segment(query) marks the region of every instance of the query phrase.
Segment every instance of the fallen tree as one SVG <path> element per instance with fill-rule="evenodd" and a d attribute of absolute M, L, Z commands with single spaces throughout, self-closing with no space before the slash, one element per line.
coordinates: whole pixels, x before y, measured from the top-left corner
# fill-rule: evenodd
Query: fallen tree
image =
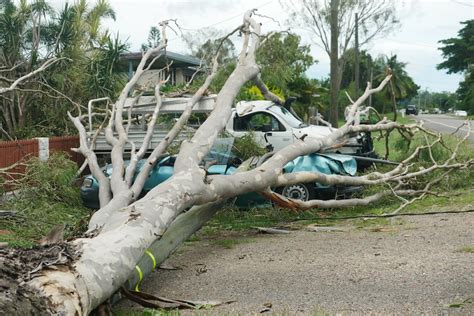
<path fill-rule="evenodd" d="M 147 62 L 151 57 L 164 52 L 166 45 L 166 30 L 168 22 L 161 23 L 163 39 L 159 46 L 148 50 L 143 56 L 135 74 L 123 90 L 117 102 L 105 114 L 104 127 L 107 140 L 112 146 L 111 158 L 113 171 L 110 179 L 103 174 L 87 137 L 83 122 L 86 117 L 69 115 L 80 134 L 80 147 L 76 150 L 86 157 L 91 171 L 100 184 L 100 208 L 93 216 L 89 224 L 89 229 L 84 237 L 67 242 L 59 243 L 30 251 L 3 250 L 0 269 L 8 288 L 0 297 L 0 309 L 10 314 L 88 314 L 115 293 L 127 282 L 131 288 L 139 281 L 135 275 L 137 263 L 144 261 L 153 268 L 190 234 L 204 224 L 226 199 L 248 192 L 260 192 L 280 205 L 295 208 L 328 207 L 343 207 L 373 203 L 389 194 L 415 198 L 432 193 L 430 189 L 442 176 L 427 183 L 424 188 L 409 189 L 410 180 L 434 170 L 442 170 L 446 173 L 471 166 L 473 161 L 458 162 L 456 149 L 447 161 L 439 163 L 432 157 L 432 166 L 419 171 L 412 168 L 412 162 L 423 149 L 430 150 L 441 138 L 418 148 L 413 154 L 393 169 L 384 173 L 375 172 L 361 177 L 349 177 L 308 173 L 283 174 L 283 165 L 299 156 L 332 149 L 343 145 L 352 134 L 362 132 L 401 130 L 408 136 L 424 130 L 419 124 L 404 125 L 384 119 L 373 125 L 359 125 L 360 106 L 371 94 L 381 91 L 390 79 L 390 75 L 376 88 L 368 86 L 364 94 L 348 108 L 347 123 L 324 138 L 305 137 L 276 153 L 253 169 L 244 164 L 234 176 L 207 175 L 201 163 L 230 117 L 232 105 L 241 87 L 250 80 L 254 80 L 268 99 L 281 102 L 277 96 L 271 94 L 259 77 L 259 68 L 254 57 L 260 43 L 260 24 L 253 19 L 253 10 L 245 14 L 243 24 L 234 30 L 243 33 L 243 42 L 237 65 L 217 96 L 214 110 L 191 139 L 183 142 L 175 163 L 173 176 L 167 181 L 154 188 L 144 197 L 137 200 L 146 178 L 156 162 L 186 123 L 194 106 L 204 94 L 217 70 L 217 56 L 212 69 L 203 84 L 189 101 L 184 112 L 165 138 L 152 152 L 141 171 L 135 176 L 138 161 L 143 158 L 160 111 L 161 102 L 160 83 L 155 87 L 156 107 L 149 121 L 145 138 L 141 147 L 137 148 L 127 137 L 129 120 L 124 120 L 126 100 L 141 75 L 147 68 Z M 269 189 L 274 186 L 300 183 L 309 181 L 317 181 L 324 184 L 342 183 L 368 185 L 386 183 L 389 189 L 358 199 L 301 202 L 285 198 Z M 131 144 L 130 163 L 126 165 L 124 157 L 126 143 Z M 173 241 L 168 246 L 159 242 L 164 239 Z M 151 248 L 162 256 L 150 255 Z M 174 235 L 181 229 L 178 237 Z"/>

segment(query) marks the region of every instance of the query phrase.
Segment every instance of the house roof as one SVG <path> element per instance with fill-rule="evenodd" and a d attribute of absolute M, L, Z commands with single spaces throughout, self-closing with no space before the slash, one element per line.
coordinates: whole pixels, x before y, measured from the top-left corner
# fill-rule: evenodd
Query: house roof
<path fill-rule="evenodd" d="M 179 67 L 195 67 L 200 65 L 201 61 L 197 58 L 173 52 L 167 51 L 152 65 L 151 69 L 159 69 L 164 67 L 168 61 L 173 61 L 172 67 L 176 68 Z M 131 52 L 120 55 L 120 62 L 123 66 L 128 67 L 130 61 L 135 69 L 137 65 L 138 65 L 143 55 L 143 52 Z M 151 56 L 150 61 L 160 53 L 156 53 Z"/>

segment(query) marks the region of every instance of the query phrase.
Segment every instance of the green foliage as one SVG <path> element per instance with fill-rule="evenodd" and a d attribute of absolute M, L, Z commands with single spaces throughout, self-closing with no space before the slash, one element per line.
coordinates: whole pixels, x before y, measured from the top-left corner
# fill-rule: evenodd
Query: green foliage
<path fill-rule="evenodd" d="M 77 165 L 62 154 L 53 153 L 47 162 L 42 162 L 35 158 L 30 159 L 27 164 L 26 175 L 22 178 L 16 194 L 13 199 L 1 208 L 15 210 L 18 214 L 13 217 L 0 219 L 0 241 L 8 242 L 10 246 L 29 247 L 35 245 L 38 240 L 45 235 L 57 224 L 66 224 L 65 237 L 70 237 L 80 234 L 86 227 L 89 211 L 82 206 L 78 186 L 74 185 L 75 176 Z"/>
<path fill-rule="evenodd" d="M 467 70 L 469 65 L 474 64 L 474 19 L 466 21 L 460 23 L 465 25 L 458 33 L 458 37 L 446 39 L 438 42 L 444 45 L 443 47 L 439 48 L 442 52 L 443 57 L 445 60 L 436 67 L 439 69 L 447 69 L 449 73 L 459 73 Z"/>
<path fill-rule="evenodd" d="M 244 161 L 253 156 L 259 156 L 263 155 L 267 153 L 266 149 L 260 146 L 255 140 L 253 133 L 248 133 L 241 137 L 235 138 L 233 146 L 233 151 L 238 157 Z"/>
<path fill-rule="evenodd" d="M 155 26 L 152 26 L 149 31 L 148 37 L 147 39 L 147 43 L 142 44 L 141 49 L 142 47 L 142 51 L 145 51 L 151 48 L 157 47 L 159 44 L 161 40 L 161 32 L 159 28 Z"/>
<path fill-rule="evenodd" d="M 474 70 L 472 65 L 474 64 L 474 19 L 466 21 L 460 23 L 465 25 L 458 33 L 458 37 L 438 41 L 445 46 L 440 48 L 440 49 L 445 60 L 436 67 L 439 69 L 447 69 L 448 73 L 456 73 L 465 72 L 465 79 L 461 82 L 457 91 L 459 98 L 459 106 L 456 106 L 456 109 L 462 109 L 474 114 Z"/>
<path fill-rule="evenodd" d="M 115 99 L 125 84 L 127 79 L 125 73 L 121 73 L 118 67 L 120 55 L 126 51 L 128 47 L 128 45 L 120 41 L 117 37 L 114 39 L 107 37 L 104 43 L 92 52 L 90 57 L 86 63 L 88 69 L 86 77 L 86 87 L 89 92 L 90 90 L 90 98 L 95 98 L 107 96 L 111 97 L 111 99 Z"/>
<path fill-rule="evenodd" d="M 217 60 L 219 64 L 225 64 L 234 60 L 235 58 L 235 48 L 233 43 L 228 39 L 223 40 L 221 39 L 212 40 L 208 39 L 205 43 L 201 45 L 193 55 L 204 61 L 205 64 L 212 66 L 214 57 L 218 52 L 218 56 Z"/>
<path fill-rule="evenodd" d="M 346 63 L 342 74 L 341 81 L 341 89 L 347 89 L 351 83 L 355 81 L 355 50 L 352 48 L 348 49 L 344 55 L 344 59 Z M 360 89 L 364 89 L 365 84 L 370 81 L 370 72 L 373 67 L 374 61 L 372 57 L 366 50 L 359 51 L 359 81 L 361 85 Z"/>
<path fill-rule="evenodd" d="M 227 79 L 234 70 L 236 68 L 236 64 L 235 61 L 230 61 L 226 63 L 225 63 L 219 68 L 218 72 L 215 77 L 210 86 L 209 90 L 213 93 L 218 93 L 222 88 Z M 200 81 L 196 81 L 196 84 L 202 83 L 204 81 L 202 77 L 201 77 Z"/>
<path fill-rule="evenodd" d="M 257 52 L 257 62 L 261 68 L 261 73 L 263 81 L 269 86 L 281 89 L 286 96 L 290 93 L 289 83 L 293 82 L 298 79 L 304 76 L 305 71 L 315 62 L 310 54 L 310 45 L 301 45 L 301 39 L 298 35 L 291 33 L 284 35 L 280 33 L 276 33 L 269 36 L 259 48 Z"/>
<path fill-rule="evenodd" d="M 470 69 L 466 72 L 464 81 L 460 81 L 459 87 L 457 91 L 460 102 L 459 101 L 459 106 L 456 106 L 456 109 L 466 110 L 470 114 L 474 114 L 474 66 L 473 69 Z"/>
<path fill-rule="evenodd" d="M 397 101 L 398 100 L 409 99 L 416 95 L 419 88 L 405 70 L 407 63 L 399 61 L 396 54 L 391 56 L 380 56 L 375 61 L 375 68 L 374 72 L 375 80 L 374 86 L 377 86 L 387 75 L 389 69 L 392 75 L 391 82 L 385 90 L 386 98 L 389 103 L 391 102 L 392 87 Z"/>
<path fill-rule="evenodd" d="M 182 314 L 181 313 L 178 309 L 174 310 L 164 309 L 160 309 L 145 308 L 141 309 L 115 309 L 113 310 L 113 314 L 117 316 L 179 316 Z"/>
<path fill-rule="evenodd" d="M 329 102 L 329 89 L 323 86 L 315 79 L 311 79 L 304 77 L 300 77 L 287 84 L 290 90 L 289 95 L 297 98 L 296 102 L 292 106 L 292 107 L 299 117 L 306 121 L 309 120 L 310 112 L 310 107 L 314 107 L 320 112 L 325 111 Z"/>
<path fill-rule="evenodd" d="M 458 102 L 458 94 L 445 91 L 439 92 L 430 92 L 427 90 L 423 90 L 418 92 L 417 96 L 416 96 L 409 101 L 409 104 L 414 104 L 419 105 L 420 109 L 427 110 L 429 111 L 435 108 L 438 108 L 443 111 L 447 111 L 450 109 L 456 109 Z"/>
<path fill-rule="evenodd" d="M 250 86 L 246 86 L 242 88 L 237 98 L 237 100 L 247 100 L 245 101 L 254 100 L 263 100 L 265 99 L 263 95 L 258 87 L 254 85 Z M 277 88 L 269 87 L 269 90 L 280 98 L 285 100 L 285 96 L 281 90 L 281 89 Z"/>
<path fill-rule="evenodd" d="M 385 112 L 392 111 L 392 85 L 394 90 L 396 101 L 402 104 L 406 104 L 407 100 L 413 98 L 417 93 L 419 87 L 409 75 L 406 70 L 407 63 L 399 61 L 397 55 L 387 56 L 380 56 L 374 59 L 367 51 L 360 51 L 360 81 L 361 85 L 358 89 L 365 90 L 365 83 L 370 81 L 372 70 L 373 74 L 373 86 L 377 86 L 387 75 L 389 68 L 392 74 L 391 85 L 390 84 L 385 88 L 383 93 L 379 93 L 372 96 L 372 106 L 380 112 Z M 339 93 L 339 104 L 343 105 L 348 103 L 345 91 L 350 95 L 355 99 L 356 94 L 355 87 L 355 76 L 354 72 L 355 58 L 354 50 L 350 49 L 345 53 L 344 58 L 346 62 L 342 75 L 341 88 L 345 90 Z M 342 105 L 341 114 L 344 107 Z M 360 95 L 361 91 L 357 94 Z"/>
<path fill-rule="evenodd" d="M 20 181 L 20 187 L 21 193 L 24 199 L 32 199 L 36 200 L 40 199 L 57 202 L 61 202 L 72 205 L 77 205 L 81 203 L 80 197 L 77 189 L 72 184 L 74 180 L 77 169 L 76 163 L 68 159 L 64 153 L 59 153 L 53 152 L 46 162 L 41 161 L 36 157 L 31 158 L 28 162 L 26 170 L 26 174 Z"/>
<path fill-rule="evenodd" d="M 392 132 L 389 143 L 389 149 L 390 151 L 389 160 L 397 161 L 401 161 L 411 155 L 417 147 L 426 145 L 427 141 L 420 131 L 415 137 L 408 141 L 397 132 Z M 457 190 L 469 189 L 474 178 L 474 168 L 468 168 L 470 169 L 456 170 L 445 176 L 441 182 L 437 183 L 435 190 L 445 192 L 453 192 Z M 431 154 L 438 164 L 443 164 L 446 160 L 450 158 L 459 140 L 453 136 L 445 135 L 442 143 L 438 143 L 433 146 L 431 150 Z M 423 187 L 428 182 L 441 176 L 446 170 L 436 170 L 425 175 L 417 177 L 410 182 L 410 188 L 414 189 Z M 431 160 L 429 149 L 423 149 L 413 163 L 410 170 L 414 171 L 429 167 L 433 164 Z M 474 150 L 467 144 L 461 144 L 456 159 L 452 163 L 468 160 L 474 158 Z M 381 139 L 374 142 L 374 147 L 379 155 L 384 156 L 385 152 L 385 140 Z M 428 143 L 433 143 L 435 138 L 427 135 Z"/>
<path fill-rule="evenodd" d="M 456 252 L 467 253 L 469 253 L 474 254 L 474 245 L 469 245 L 471 246 L 464 246 L 458 249 Z"/>
<path fill-rule="evenodd" d="M 12 70 L 1 73 L 7 78 L 6 83 L 38 68 L 47 58 L 56 57 L 64 58 L 45 71 L 19 86 L 23 89 L 7 93 L 1 106 L 3 127 L 13 137 L 46 136 L 70 134 L 75 129 L 67 118 L 66 111 L 75 111 L 77 104 L 85 104 L 89 99 L 106 96 L 115 97 L 124 84 L 123 76 L 117 74 L 120 53 L 124 52 L 127 46 L 101 27 L 102 21 L 107 18 L 115 18 L 115 14 L 107 0 L 100 0 L 91 5 L 85 0 L 80 0 L 71 5 L 67 3 L 57 10 L 52 9 L 46 1 L 38 0 L 30 2 L 24 1 L 17 3 L 7 0 L 0 2 L 0 67 Z M 4 85 L 4 81 L 0 81 L 0 85 Z"/>

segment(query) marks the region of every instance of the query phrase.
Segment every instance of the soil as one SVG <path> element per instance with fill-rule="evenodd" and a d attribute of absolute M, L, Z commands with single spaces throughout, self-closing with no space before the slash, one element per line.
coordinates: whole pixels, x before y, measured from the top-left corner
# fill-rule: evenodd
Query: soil
<path fill-rule="evenodd" d="M 263 313 L 324 315 L 381 314 L 445 314 L 474 315 L 474 213 L 461 213 L 424 216 L 400 217 L 388 220 L 348 220 L 336 225 L 343 229 L 311 231 L 305 226 L 284 235 L 271 235 L 254 232 L 241 232 L 230 236 L 199 237 L 200 240 L 187 243 L 166 261 L 166 265 L 175 266 L 177 270 L 157 270 L 142 285 L 142 292 L 175 299 L 236 301 L 230 304 L 207 309 L 203 314 L 238 314 L 242 315 Z M 130 302 L 124 301 L 118 304 L 117 309 L 140 308 Z M 191 311 L 182 311 L 185 315 Z"/>

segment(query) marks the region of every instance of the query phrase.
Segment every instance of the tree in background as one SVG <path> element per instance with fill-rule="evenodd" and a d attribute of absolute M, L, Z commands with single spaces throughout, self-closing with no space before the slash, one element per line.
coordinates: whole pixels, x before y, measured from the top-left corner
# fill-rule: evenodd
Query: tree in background
<path fill-rule="evenodd" d="M 123 43 L 111 37 L 107 30 L 102 29 L 101 24 L 104 18 L 115 18 L 115 14 L 108 2 L 104 0 L 99 0 L 92 7 L 84 0 L 77 1 L 72 5 L 66 4 L 56 12 L 43 0 L 29 2 L 22 0 L 17 4 L 11 0 L 0 1 L 0 64 L 1 74 L 0 85 L 4 86 L 36 68 L 50 58 L 60 59 L 55 65 L 42 72 L 40 76 L 30 77 L 12 90 L 1 95 L 2 123 L 4 127 L 4 137 L 10 138 L 55 135 L 64 135 L 75 130 L 70 130 L 71 124 L 65 116 L 66 111 L 76 109 L 80 105 L 97 96 L 109 96 L 114 97 L 121 88 L 124 81 L 116 69 L 119 55 L 126 47 Z"/>
<path fill-rule="evenodd" d="M 278 33 L 274 33 L 269 36 L 262 44 L 257 53 L 257 61 L 262 69 L 261 77 L 268 86 L 281 89 L 285 95 L 291 94 L 290 83 L 293 83 L 304 77 L 306 70 L 316 62 L 311 55 L 309 45 L 302 45 L 300 36 L 293 33 L 284 34 Z M 293 89 L 296 86 L 293 84 Z"/>
<path fill-rule="evenodd" d="M 2 69 L 2 75 L 0 79 L 2 86 L 9 85 L 17 78 L 29 73 L 41 63 L 39 59 L 41 39 L 41 27 L 46 17 L 51 12 L 52 8 L 43 1 L 36 1 L 32 3 L 22 1 L 17 5 L 11 0 L 0 1 L 0 65 Z M 26 113 L 28 104 L 34 96 L 19 92 L 15 89 L 2 94 L 2 122 L 6 128 L 2 128 L 4 134 L 14 135 L 15 130 L 24 128 L 26 120 Z M 36 76 L 34 80 L 38 80 Z M 22 85 L 27 82 L 25 80 Z"/>
<path fill-rule="evenodd" d="M 381 82 L 389 72 L 393 75 L 386 94 L 387 100 L 391 100 L 393 106 L 392 110 L 395 116 L 396 110 L 395 110 L 397 101 L 400 101 L 414 97 L 417 93 L 418 89 L 420 88 L 408 74 L 406 70 L 405 70 L 407 63 L 399 61 L 396 54 L 389 56 L 380 56 L 376 59 L 374 64 L 376 73 L 375 78 L 375 82 Z M 385 113 L 387 109 L 385 101 L 381 106 L 381 111 Z M 380 105 L 377 107 L 380 109 Z"/>
<path fill-rule="evenodd" d="M 469 111 L 470 113 L 474 113 L 474 20 L 470 20 L 461 22 L 464 26 L 458 33 L 458 37 L 438 41 L 445 46 L 438 49 L 440 49 L 445 60 L 436 67 L 439 69 L 447 69 L 448 74 L 451 73 L 464 73 L 465 77 L 464 81 L 460 82 L 457 92 L 459 96 L 459 109 L 463 109 Z"/>
<path fill-rule="evenodd" d="M 214 79 L 209 88 L 211 92 L 219 92 L 226 79 L 232 72 L 235 68 L 235 49 L 234 44 L 229 37 L 222 41 L 223 34 L 218 30 L 211 28 L 207 28 L 196 32 L 189 32 L 183 35 L 183 39 L 187 45 L 190 52 L 190 55 L 200 59 L 205 73 L 203 73 L 194 80 L 193 85 L 196 89 L 202 84 L 206 73 L 210 73 L 213 62 L 212 60 L 219 47 L 219 55 L 216 57 L 219 64 L 219 69 Z"/>
<path fill-rule="evenodd" d="M 322 89 L 317 80 L 307 78 L 305 73 L 311 65 L 317 62 L 311 55 L 310 46 L 301 44 L 301 37 L 293 33 L 273 33 L 264 41 L 257 52 L 257 61 L 261 68 L 261 78 L 272 91 L 283 99 L 290 96 L 298 98 L 294 104 L 294 109 L 301 118 L 307 120 L 309 116 L 309 110 L 311 106 L 317 106 L 320 110 L 323 108 L 318 98 L 319 94 L 328 92 L 324 89 Z M 254 85 L 251 88 L 258 91 Z"/>
<path fill-rule="evenodd" d="M 291 13 L 291 23 L 304 28 L 314 35 L 315 43 L 324 49 L 337 69 L 332 76 L 334 81 L 332 89 L 336 96 L 340 88 L 341 77 L 345 66 L 345 53 L 349 49 L 355 33 L 355 13 L 359 14 L 358 25 L 359 23 L 360 36 L 359 45 L 363 46 L 375 38 L 390 31 L 399 24 L 396 14 L 395 2 L 387 0 L 381 0 L 377 1 L 373 0 L 333 0 L 329 1 L 317 0 L 293 0 L 288 3 L 281 1 L 282 5 Z M 337 39 L 336 45 L 331 45 L 331 4 L 337 15 L 336 35 Z M 337 127 L 338 105 L 337 98 L 332 98 L 331 105 L 334 114 L 330 122 Z"/>
<path fill-rule="evenodd" d="M 397 55 L 372 57 L 366 50 L 360 53 L 360 74 L 361 82 L 368 82 L 373 81 L 374 86 L 379 83 L 386 77 L 389 70 L 392 73 L 391 82 L 385 93 L 378 94 L 372 98 L 372 104 L 378 111 L 382 112 L 393 111 L 392 107 L 387 105 L 393 103 L 394 99 L 397 103 L 405 103 L 416 95 L 419 88 L 406 70 L 407 63 L 399 61 Z M 353 49 L 349 49 L 344 57 L 346 61 L 346 66 L 342 73 L 341 88 L 345 90 L 351 95 L 355 95 L 354 76 L 354 68 L 353 66 L 355 61 Z M 347 100 L 345 93 L 339 93 L 339 101 Z"/>
<path fill-rule="evenodd" d="M 341 89 L 348 89 L 350 85 L 354 82 L 355 78 L 355 51 L 352 47 L 346 51 L 344 58 L 346 65 L 343 70 L 341 78 Z M 359 61 L 360 69 L 359 74 L 360 82 L 364 85 L 371 80 L 371 71 L 374 72 L 374 61 L 372 56 L 365 50 L 359 51 Z M 354 97 L 355 95 L 354 91 L 351 88 L 350 94 Z"/>
<path fill-rule="evenodd" d="M 161 36 L 159 28 L 155 26 L 150 27 L 150 28 L 147 40 L 147 43 L 143 43 L 141 47 L 142 51 L 145 51 L 151 48 L 158 46 L 161 40 Z"/>
<path fill-rule="evenodd" d="M 309 105 L 318 105 L 313 96 L 318 93 L 323 93 L 327 91 L 320 88 L 316 80 L 311 80 L 306 77 L 305 72 L 315 61 L 311 55 L 309 45 L 302 45 L 300 36 L 293 33 L 275 33 L 264 36 L 265 40 L 259 48 L 256 57 L 261 69 L 261 78 L 267 84 L 271 91 L 280 97 L 295 96 L 298 100 L 295 105 L 299 108 L 299 114 L 306 117 Z M 222 87 L 226 79 L 236 66 L 234 45 L 230 39 L 223 41 L 217 37 L 215 31 L 207 31 L 200 34 L 208 34 L 213 37 L 207 39 L 203 38 L 201 44 L 198 43 L 200 36 L 185 35 L 185 39 L 191 51 L 193 56 L 201 59 L 205 65 L 211 65 L 211 59 L 221 44 L 218 61 L 220 65 L 220 69 L 210 87 L 211 92 L 218 92 Z M 250 82 L 243 86 L 237 100 L 249 100 L 262 99 L 263 97 L 258 88 Z"/>

